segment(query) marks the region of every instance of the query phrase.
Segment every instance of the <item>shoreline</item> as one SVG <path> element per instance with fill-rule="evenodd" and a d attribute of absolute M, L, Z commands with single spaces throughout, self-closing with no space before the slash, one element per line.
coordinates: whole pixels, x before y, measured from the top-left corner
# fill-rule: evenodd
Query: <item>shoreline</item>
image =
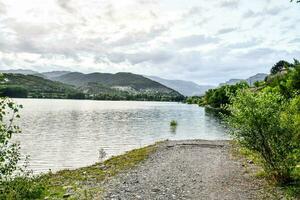
<path fill-rule="evenodd" d="M 267 185 L 264 181 L 254 178 L 253 173 L 257 172 L 257 167 L 244 161 L 233 157 L 231 150 L 231 140 L 166 140 L 152 145 L 130 151 L 118 156 L 114 156 L 104 162 L 73 170 L 63 170 L 53 174 L 46 174 L 41 176 L 38 180 L 48 182 L 46 199 L 59 198 L 82 199 L 88 197 L 88 199 L 151 199 L 155 198 L 164 199 L 197 199 L 197 197 L 203 199 L 210 199 L 219 195 L 223 193 L 224 199 L 253 199 L 257 195 L 272 195 L 263 191 Z M 229 193 L 225 188 L 231 188 Z M 240 186 L 241 182 L 244 186 Z"/>

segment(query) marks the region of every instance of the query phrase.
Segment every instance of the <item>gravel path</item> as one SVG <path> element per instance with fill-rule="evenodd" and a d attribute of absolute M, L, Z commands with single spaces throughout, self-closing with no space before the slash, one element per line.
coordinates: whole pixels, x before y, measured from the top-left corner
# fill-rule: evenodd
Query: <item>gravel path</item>
<path fill-rule="evenodd" d="M 132 170 L 123 173 L 108 181 L 104 186 L 106 192 L 104 199 L 120 199 L 124 200 L 139 199 L 147 200 L 162 199 L 194 199 L 198 200 L 205 199 L 222 199 L 234 200 L 261 199 L 262 184 L 259 180 L 255 180 L 250 174 L 246 172 L 244 165 L 240 161 L 231 158 L 229 151 L 229 143 L 225 141 L 208 141 L 192 140 L 190 141 L 168 141 L 161 144 L 156 152 L 150 156 L 150 158 Z"/>

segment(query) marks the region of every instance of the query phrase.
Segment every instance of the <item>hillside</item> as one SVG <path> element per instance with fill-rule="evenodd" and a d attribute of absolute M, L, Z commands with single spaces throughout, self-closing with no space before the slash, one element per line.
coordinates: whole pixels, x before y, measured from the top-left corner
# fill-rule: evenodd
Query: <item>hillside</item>
<path fill-rule="evenodd" d="M 25 96 L 36 98 L 67 98 L 68 95 L 77 93 L 78 91 L 72 86 L 57 82 L 45 79 L 41 77 L 33 75 L 15 74 L 4 74 L 4 78 L 5 80 L 0 83 L 0 91 L 12 93 L 13 98 L 16 95 L 17 95 L 17 98 L 19 94 L 14 94 L 15 93 L 20 93 L 20 92 L 24 93 L 22 97 L 27 97 Z M 26 93 L 27 95 L 24 94 Z"/>
<path fill-rule="evenodd" d="M 96 73 L 90 74 L 59 72 L 50 72 L 50 73 L 27 75 L 14 73 L 4 74 L 5 81 L 0 83 L 0 96 L 21 97 L 44 98 L 59 98 L 84 99 L 82 98 L 101 100 L 133 100 L 166 101 L 180 101 L 184 99 L 182 95 L 175 91 L 149 79 L 145 78 L 142 76 L 128 73 L 106 74 Z M 52 79 L 52 80 L 44 78 L 46 76 Z M 63 74 L 60 76 L 56 77 L 57 74 Z"/>
<path fill-rule="evenodd" d="M 152 80 L 160 83 L 164 85 L 177 91 L 185 96 L 199 96 L 204 95 L 206 91 L 210 89 L 215 88 L 215 86 L 209 85 L 199 85 L 195 83 L 190 81 L 176 80 L 172 80 L 164 79 L 159 77 L 151 76 L 145 76 L 148 78 Z"/>
<path fill-rule="evenodd" d="M 129 73 L 118 73 L 114 74 L 106 73 L 97 73 L 85 74 L 77 72 L 72 72 L 64 75 L 53 78 L 53 80 L 61 82 L 67 84 L 73 85 L 79 88 L 83 88 L 89 91 L 93 91 L 97 90 L 97 87 L 103 88 L 104 87 L 111 89 L 129 93 L 130 94 L 147 94 L 151 95 L 158 94 L 172 96 L 182 96 L 178 92 L 163 85 L 159 83 L 144 77 L 140 75 Z"/>

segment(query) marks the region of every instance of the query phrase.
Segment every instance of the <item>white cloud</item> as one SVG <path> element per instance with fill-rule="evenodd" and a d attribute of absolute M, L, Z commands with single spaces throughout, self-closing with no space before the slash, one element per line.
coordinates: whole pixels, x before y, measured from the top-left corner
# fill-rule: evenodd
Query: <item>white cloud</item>
<path fill-rule="evenodd" d="M 53 70 L 67 70 L 87 72 L 97 71 L 104 72 L 110 72 L 127 71 L 170 78 L 193 80 L 199 83 L 210 84 L 217 84 L 231 78 L 243 78 L 259 72 L 267 72 L 272 64 L 281 59 L 299 58 L 299 37 L 300 27 L 296 25 L 300 19 L 299 6 L 283 1 L 273 2 L 266 0 L 243 1 L 239 0 L 225 0 L 219 1 L 191 0 L 187 3 L 181 0 L 128 0 L 124 1 L 114 0 L 92 0 L 88 1 L 76 0 L 0 0 L 0 68 L 24 68 L 42 71 Z"/>

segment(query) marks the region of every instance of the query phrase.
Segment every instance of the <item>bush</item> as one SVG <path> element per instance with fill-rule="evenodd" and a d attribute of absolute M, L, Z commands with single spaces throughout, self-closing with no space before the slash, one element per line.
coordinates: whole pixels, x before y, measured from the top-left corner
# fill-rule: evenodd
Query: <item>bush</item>
<path fill-rule="evenodd" d="M 2 181 L 0 183 L 0 199 L 13 200 L 27 200 L 36 199 L 40 198 L 43 194 L 45 189 L 44 184 L 41 182 L 36 181 L 36 179 L 32 177 L 26 176 L 20 176 L 12 180 Z"/>
<path fill-rule="evenodd" d="M 22 106 L 17 105 L 13 103 L 10 99 L 6 98 L 0 98 L 0 181 L 6 179 L 6 178 L 11 176 L 13 172 L 17 169 L 17 164 L 20 159 L 19 146 L 17 143 L 12 143 L 10 140 L 14 134 L 20 133 L 20 131 L 19 127 L 14 124 L 14 117 L 19 118 L 18 112 L 21 107 L 22 109 Z"/>
<path fill-rule="evenodd" d="M 170 122 L 170 126 L 173 127 L 177 126 L 178 125 L 177 121 L 173 120 Z"/>
<path fill-rule="evenodd" d="M 262 158 L 263 166 L 266 172 L 279 183 L 289 182 L 291 180 L 293 170 L 295 170 L 300 158 L 299 153 L 300 146 L 299 139 L 297 135 L 299 124 L 299 106 L 296 101 L 290 103 L 285 100 L 282 95 L 276 92 L 273 93 L 264 91 L 257 93 L 250 92 L 249 90 L 242 90 L 231 100 L 233 104 L 228 107 L 231 113 L 227 120 L 232 129 L 231 134 L 239 141 L 241 145 L 258 154 Z M 292 119 L 294 116 L 295 126 L 291 125 L 288 119 Z"/>

